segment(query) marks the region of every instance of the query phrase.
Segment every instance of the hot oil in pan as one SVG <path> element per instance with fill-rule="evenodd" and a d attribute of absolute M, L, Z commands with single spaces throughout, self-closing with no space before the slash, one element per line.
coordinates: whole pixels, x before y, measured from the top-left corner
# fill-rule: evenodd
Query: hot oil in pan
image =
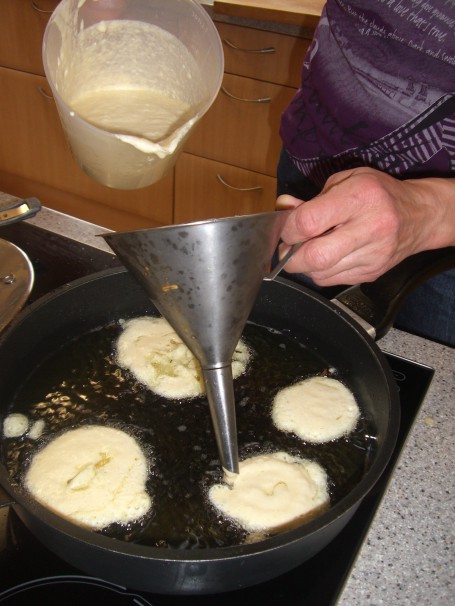
<path fill-rule="evenodd" d="M 115 343 L 121 329 L 118 325 L 111 325 L 85 335 L 48 357 L 16 394 L 14 403 L 10 411 L 26 413 L 31 420 L 44 419 L 46 430 L 39 440 L 8 440 L 4 442 L 4 455 L 12 481 L 20 484 L 24 471 L 38 448 L 63 431 L 90 423 L 105 424 L 123 429 L 138 439 L 150 461 L 150 474 L 148 489 L 153 499 L 152 510 L 143 520 L 127 526 L 113 525 L 101 532 L 116 538 L 154 546 L 190 549 L 213 547 L 243 543 L 247 537 L 242 530 L 218 516 L 206 501 L 207 488 L 222 478 L 206 399 L 202 397 L 189 400 L 176 401 L 163 399 L 137 383 L 131 375 L 118 367 L 115 357 Z M 363 416 L 354 433 L 347 437 L 322 445 L 308 444 L 296 437 L 279 431 L 273 426 L 270 415 L 273 398 L 279 390 L 305 377 L 327 372 L 327 364 L 290 337 L 257 325 L 247 324 L 243 336 L 253 353 L 246 373 L 235 381 L 239 449 L 240 459 L 256 454 L 281 450 L 319 462 L 327 471 L 332 505 L 346 495 L 357 484 L 369 465 L 374 450 L 374 430 Z"/>

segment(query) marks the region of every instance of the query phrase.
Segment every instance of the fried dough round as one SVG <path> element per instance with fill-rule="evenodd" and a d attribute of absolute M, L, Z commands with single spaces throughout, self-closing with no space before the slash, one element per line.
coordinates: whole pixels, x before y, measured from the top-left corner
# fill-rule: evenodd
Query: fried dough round
<path fill-rule="evenodd" d="M 43 505 L 58 514 L 82 526 L 98 529 L 103 528 L 115 522 L 125 524 L 140 519 L 151 508 L 151 499 L 145 489 L 148 472 L 148 465 L 145 455 L 137 441 L 129 434 L 116 428 L 94 425 L 89 425 L 65 432 L 50 442 L 35 455 L 25 476 L 25 485 L 33 497 Z"/>
<path fill-rule="evenodd" d="M 117 342 L 117 361 L 120 366 L 129 370 L 138 381 L 156 393 L 168 399 L 180 399 L 191 398 L 202 395 L 205 391 L 202 373 L 199 363 L 188 348 L 165 319 L 161 317 L 139 317 L 126 321 L 123 325 L 123 331 Z M 233 378 L 237 377 L 245 371 L 250 355 L 249 349 L 244 342 L 240 341 L 234 353 L 232 364 Z"/>
<path fill-rule="evenodd" d="M 316 443 L 324 443 L 341 437 L 351 432 L 355 427 L 360 415 L 360 411 L 353 394 L 343 383 L 333 378 L 317 376 L 307 379 L 280 391 L 274 399 L 272 411 L 272 420 L 278 429 L 295 434 L 305 441 Z"/>
<path fill-rule="evenodd" d="M 258 531 L 275 529 L 300 520 L 311 512 L 320 509 L 329 502 L 326 473 L 318 463 L 297 457 L 293 457 L 284 452 L 259 455 L 246 459 L 240 463 L 239 474 L 229 474 L 226 478 L 226 483 L 213 485 L 209 491 L 209 499 L 216 509 L 225 516 L 234 521 L 248 531 Z"/>

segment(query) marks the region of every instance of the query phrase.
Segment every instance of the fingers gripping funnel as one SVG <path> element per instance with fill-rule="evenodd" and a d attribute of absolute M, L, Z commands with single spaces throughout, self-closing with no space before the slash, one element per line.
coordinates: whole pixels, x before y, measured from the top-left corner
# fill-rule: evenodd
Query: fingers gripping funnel
<path fill-rule="evenodd" d="M 201 364 L 218 448 L 222 465 L 226 470 L 238 472 L 238 460 L 235 407 L 231 366 L 231 359 L 268 268 L 269 262 L 278 243 L 280 232 L 289 211 L 279 211 L 125 232 L 101 234 L 126 267 L 135 276 L 159 311 L 164 316 Z"/>

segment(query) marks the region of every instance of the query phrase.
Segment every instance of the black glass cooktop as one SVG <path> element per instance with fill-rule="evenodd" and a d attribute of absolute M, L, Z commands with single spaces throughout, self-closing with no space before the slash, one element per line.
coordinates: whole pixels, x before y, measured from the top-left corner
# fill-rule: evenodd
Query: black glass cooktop
<path fill-rule="evenodd" d="M 46 604 L 84 605 L 89 604 L 152 604 L 156 606 L 183 605 L 213 606 L 233 603 L 263 606 L 283 604 L 290 606 L 328 606 L 336 603 L 389 480 L 397 459 L 432 379 L 434 371 L 429 367 L 386 353 L 399 391 L 401 407 L 401 420 L 399 436 L 395 451 L 385 472 L 346 526 L 329 545 L 310 560 L 288 573 L 266 583 L 249 588 L 213 596 L 174 596 L 149 594 L 132 590 L 90 577 L 71 567 L 48 550 L 31 534 L 11 507 L 0 510 L 0 604 L 11 605 Z M 35 300 L 54 288 L 72 280 L 106 268 L 118 266 L 119 262 L 114 256 L 26 223 L 18 223 L 2 228 L 0 236 L 20 246 L 29 256 L 35 268 L 35 284 L 31 300 Z"/>

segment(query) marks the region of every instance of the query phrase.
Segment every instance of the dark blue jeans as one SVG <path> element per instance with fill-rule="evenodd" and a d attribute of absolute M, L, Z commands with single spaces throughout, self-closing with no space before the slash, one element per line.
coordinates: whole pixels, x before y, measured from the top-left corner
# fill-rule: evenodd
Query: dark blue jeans
<path fill-rule="evenodd" d="M 455 268 L 431 278 L 420 286 L 407 297 L 396 318 L 394 326 L 400 329 L 441 343 L 455 348 Z M 310 199 L 319 193 L 319 189 L 295 167 L 284 150 L 282 150 L 277 171 L 278 180 L 277 195 L 287 193 L 304 200 Z M 322 288 L 316 285 L 306 276 L 302 274 L 287 274 L 281 273 L 287 277 L 319 292 L 329 298 L 334 296 L 341 288 Z"/>

